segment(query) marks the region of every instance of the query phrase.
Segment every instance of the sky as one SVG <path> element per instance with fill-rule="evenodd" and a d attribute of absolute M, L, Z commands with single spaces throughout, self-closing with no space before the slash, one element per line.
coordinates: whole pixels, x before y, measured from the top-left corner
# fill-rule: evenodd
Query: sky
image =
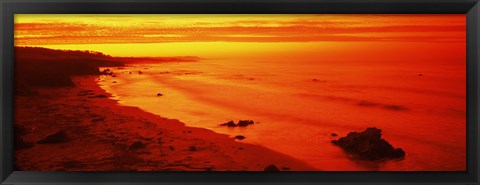
<path fill-rule="evenodd" d="M 354 46 L 359 43 L 370 43 L 371 47 L 382 48 L 382 43 L 396 43 L 402 45 L 406 43 L 441 44 L 457 45 L 465 43 L 465 15 L 461 14 L 423 15 L 407 14 L 393 14 L 387 15 L 377 14 L 349 15 L 321 14 L 317 15 L 295 14 L 282 15 L 270 14 L 246 14 L 240 15 L 200 14 L 191 15 L 185 14 L 137 14 L 133 15 L 123 14 L 114 15 L 110 14 L 95 15 L 88 14 L 77 15 L 73 14 L 15 14 L 15 46 L 37 46 L 58 49 L 69 49 L 94 50 L 117 56 L 180 56 L 201 55 L 218 57 L 238 54 L 238 51 L 269 54 L 287 52 L 314 52 L 312 48 L 322 48 L 326 50 Z"/>

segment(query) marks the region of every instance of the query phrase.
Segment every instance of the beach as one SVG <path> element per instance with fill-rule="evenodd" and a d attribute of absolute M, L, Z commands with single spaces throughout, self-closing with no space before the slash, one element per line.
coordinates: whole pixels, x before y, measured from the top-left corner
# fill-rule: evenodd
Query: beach
<path fill-rule="evenodd" d="M 24 96 L 16 96 L 15 102 L 16 128 L 22 128 L 18 135 L 23 141 L 15 151 L 15 170 L 52 171 L 246 171 L 263 171 L 267 166 L 272 165 L 283 171 L 315 170 L 314 168 L 296 159 L 260 146 L 238 142 L 233 138 L 227 135 L 219 134 L 207 129 L 189 127 L 177 120 L 164 118 L 144 111 L 136 107 L 124 106 L 108 97 L 112 96 L 97 85 L 98 76 L 79 76 L 71 78 L 76 86 L 70 87 L 42 88 L 36 89 L 36 95 Z M 60 132 L 56 137 L 46 138 Z"/>

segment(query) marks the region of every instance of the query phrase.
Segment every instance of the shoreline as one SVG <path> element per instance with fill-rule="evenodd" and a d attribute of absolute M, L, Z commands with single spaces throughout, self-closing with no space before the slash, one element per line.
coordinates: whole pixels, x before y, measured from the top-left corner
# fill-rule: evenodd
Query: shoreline
<path fill-rule="evenodd" d="M 16 125 L 24 129 L 20 136 L 26 144 L 31 142 L 32 146 L 15 150 L 16 170 L 53 171 L 189 171 L 263 171 L 268 165 L 274 165 L 282 171 L 308 171 L 317 170 L 303 162 L 288 156 L 260 146 L 238 142 L 226 135 L 217 133 L 207 129 L 190 127 L 175 119 L 169 119 L 143 111 L 139 108 L 120 105 L 116 100 L 110 99 L 111 96 L 96 83 L 97 76 L 73 77 L 74 87 L 51 88 L 38 88 L 38 95 L 15 97 L 16 105 Z M 59 142 L 44 144 L 38 142 L 58 132 L 65 133 Z"/>

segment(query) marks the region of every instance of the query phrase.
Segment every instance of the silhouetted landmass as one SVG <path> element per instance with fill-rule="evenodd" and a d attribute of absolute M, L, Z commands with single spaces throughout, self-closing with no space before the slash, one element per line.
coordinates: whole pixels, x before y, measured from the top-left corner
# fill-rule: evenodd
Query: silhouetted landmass
<path fill-rule="evenodd" d="M 72 76 L 79 75 L 98 75 L 100 72 L 98 67 L 103 67 L 124 66 L 123 62 L 118 61 L 113 57 L 99 52 L 85 51 L 62 50 L 58 50 L 36 47 L 15 47 L 15 51 L 14 55 L 15 61 L 15 73 L 16 95 L 29 95 L 36 92 L 30 89 L 35 86 L 46 87 L 53 87 L 72 86 L 74 85 L 71 79 Z"/>
<path fill-rule="evenodd" d="M 334 144 L 341 147 L 343 149 L 348 153 L 351 154 L 360 159 L 374 161 L 379 160 L 390 159 L 401 158 L 405 156 L 405 152 L 400 148 L 395 148 L 389 143 L 385 140 L 381 138 L 381 130 L 376 128 L 367 128 L 366 130 L 360 133 L 355 132 L 351 132 L 345 137 L 341 137 L 340 139 L 330 141 Z"/>

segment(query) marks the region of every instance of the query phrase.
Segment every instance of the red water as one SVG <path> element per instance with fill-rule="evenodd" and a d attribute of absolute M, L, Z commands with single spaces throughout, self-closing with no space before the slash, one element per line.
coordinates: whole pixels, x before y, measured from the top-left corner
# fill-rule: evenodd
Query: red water
<path fill-rule="evenodd" d="M 345 54 L 333 59 L 319 57 L 313 58 L 239 59 L 208 59 L 197 62 L 132 65 L 123 69 L 113 69 L 118 77 L 104 77 L 98 82 L 103 88 L 114 95 L 122 104 L 139 107 L 146 111 L 170 118 L 178 119 L 189 126 L 207 128 L 217 132 L 233 136 L 244 135 L 247 139 L 239 141 L 261 145 L 304 161 L 320 170 L 334 171 L 341 170 L 464 171 L 466 166 L 466 86 L 464 48 L 460 47 L 452 53 L 436 53 L 434 49 L 449 45 L 420 45 L 411 52 L 395 53 L 393 46 L 386 44 L 386 51 L 396 58 L 390 58 L 384 53 L 379 58 L 373 50 L 371 54 L 362 54 L 363 58 L 354 59 L 347 52 L 356 48 L 343 48 Z M 353 159 L 345 154 L 343 150 L 331 144 L 331 132 L 343 136 L 352 131 L 361 131 L 368 127 L 376 127 L 383 130 L 383 137 L 395 147 L 403 148 L 407 156 L 402 160 L 378 162 L 369 162 Z M 259 123 L 245 128 L 226 128 L 218 125 L 228 120 L 250 119 Z M 162 97 L 157 97 L 156 93 L 163 93 Z M 403 48 L 407 51 L 413 48 Z"/>

